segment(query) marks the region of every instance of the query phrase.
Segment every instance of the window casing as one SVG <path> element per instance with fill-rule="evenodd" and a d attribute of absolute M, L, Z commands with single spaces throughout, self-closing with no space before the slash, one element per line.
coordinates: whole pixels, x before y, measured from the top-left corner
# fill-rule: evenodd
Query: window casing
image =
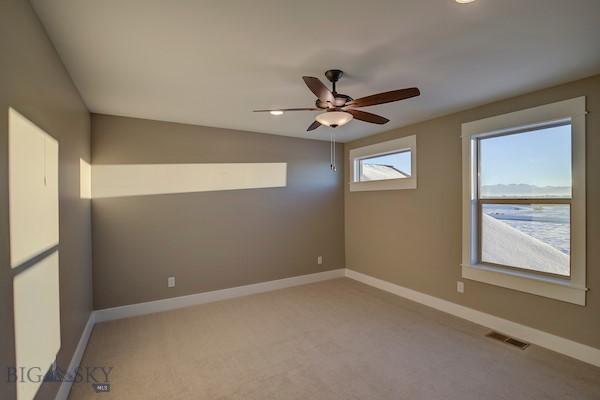
<path fill-rule="evenodd" d="M 415 135 L 379 143 L 350 150 L 349 154 L 350 164 L 350 191 L 394 190 L 399 189 L 416 189 L 417 176 L 416 165 L 416 137 Z"/>
<path fill-rule="evenodd" d="M 585 201 L 585 97 L 574 99 L 463 124 L 462 129 L 463 153 L 463 240 L 462 277 L 578 304 L 585 305 Z M 564 125 L 571 125 L 572 158 L 571 162 L 572 184 L 572 194 L 552 197 L 502 196 L 486 195 L 482 197 L 481 170 L 481 143 L 487 139 L 508 135 L 516 135 Z M 551 270 L 543 265 L 535 267 L 528 265 L 512 265 L 508 262 L 500 263 L 491 262 L 483 256 L 484 239 L 481 234 L 486 231 L 483 223 L 485 216 L 484 209 L 490 209 L 491 205 L 516 205 L 514 207 L 546 209 L 553 207 L 561 207 L 561 213 L 568 216 L 569 226 L 568 239 L 569 257 L 567 269 Z M 567 213 L 563 207 L 569 208 Z"/>

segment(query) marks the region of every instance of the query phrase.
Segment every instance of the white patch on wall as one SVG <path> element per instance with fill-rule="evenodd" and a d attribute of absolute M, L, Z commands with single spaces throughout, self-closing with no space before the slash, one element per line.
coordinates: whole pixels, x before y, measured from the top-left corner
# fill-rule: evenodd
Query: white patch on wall
<path fill-rule="evenodd" d="M 59 252 L 55 252 L 17 275 L 14 279 L 14 299 L 15 343 L 17 374 L 17 400 L 24 400 L 33 399 L 42 383 L 38 376 L 42 378 L 54 361 L 61 345 L 60 332 L 59 275 Z"/>
<path fill-rule="evenodd" d="M 41 379 L 52 365 L 61 346 L 60 329 L 59 255 L 55 248 L 59 243 L 58 142 L 15 110 L 9 108 L 9 174 L 10 262 L 12 268 L 20 268 L 13 281 L 15 345 L 15 354 L 17 373 L 17 400 L 33 400 L 42 383 Z"/>
<path fill-rule="evenodd" d="M 91 199 L 92 194 L 91 179 L 91 165 L 83 159 L 80 159 L 80 199 Z"/>
<path fill-rule="evenodd" d="M 9 111 L 9 203 L 10 233 L 10 253 L 11 267 L 13 268 L 55 246 L 59 243 L 58 198 L 58 142 L 12 108 Z"/>
<path fill-rule="evenodd" d="M 201 163 L 197 164 L 146 164 L 92 165 L 92 198 L 100 198 L 196 192 L 232 190 L 283 187 L 287 186 L 287 163 Z"/>

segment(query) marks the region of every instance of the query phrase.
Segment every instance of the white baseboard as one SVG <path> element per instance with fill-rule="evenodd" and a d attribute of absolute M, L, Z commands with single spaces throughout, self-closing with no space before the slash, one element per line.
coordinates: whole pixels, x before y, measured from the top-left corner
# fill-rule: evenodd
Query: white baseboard
<path fill-rule="evenodd" d="M 502 333 L 537 345 L 596 366 L 600 366 L 600 349 L 586 345 L 533 328 L 479 311 L 445 300 L 394 284 L 350 269 L 346 269 L 346 277 L 425 305 L 489 328 Z"/>
<path fill-rule="evenodd" d="M 79 367 L 95 323 L 95 312 L 92 311 L 85 326 L 77 346 L 68 367 L 68 372 L 75 371 Z M 56 396 L 54 400 L 67 400 L 73 383 L 65 379 L 61 384 Z"/>
<path fill-rule="evenodd" d="M 100 322 L 154 313 L 233 298 L 285 288 L 295 286 L 342 277 L 345 277 L 345 268 L 270 281 L 231 288 L 183 296 L 129 305 L 99 310 L 95 311 L 95 318 L 96 322 Z"/>

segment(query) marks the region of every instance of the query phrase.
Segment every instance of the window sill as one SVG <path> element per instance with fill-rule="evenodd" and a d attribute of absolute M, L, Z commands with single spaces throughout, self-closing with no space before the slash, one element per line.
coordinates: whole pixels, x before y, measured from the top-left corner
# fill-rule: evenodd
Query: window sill
<path fill-rule="evenodd" d="M 349 185 L 350 192 L 361 191 L 371 191 L 390 190 L 413 189 L 417 189 L 417 183 L 416 178 L 412 177 L 413 178 L 408 178 L 394 179 L 374 181 L 358 182 L 350 182 L 350 187 Z"/>
<path fill-rule="evenodd" d="M 462 264 L 462 277 L 468 279 L 537 295 L 571 303 L 583 306 L 585 306 L 585 301 L 587 288 L 575 285 L 570 281 L 558 278 L 539 275 L 534 273 L 530 273 L 523 271 L 514 271 L 487 265 L 466 265 Z"/>

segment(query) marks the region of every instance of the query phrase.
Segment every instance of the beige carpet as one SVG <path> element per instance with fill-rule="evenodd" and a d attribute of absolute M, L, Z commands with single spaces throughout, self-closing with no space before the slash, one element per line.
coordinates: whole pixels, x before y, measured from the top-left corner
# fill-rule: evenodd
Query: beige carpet
<path fill-rule="evenodd" d="M 90 384 L 74 384 L 70 399 L 254 399 L 258 400 L 277 399 L 391 399 L 453 400 L 458 399 L 600 399 L 600 369 L 534 346 L 522 351 L 484 337 L 486 329 L 347 279 L 337 279 L 330 281 L 162 313 L 99 324 L 95 327 L 82 366 L 113 366 L 110 377 L 111 393 L 95 394 Z"/>

